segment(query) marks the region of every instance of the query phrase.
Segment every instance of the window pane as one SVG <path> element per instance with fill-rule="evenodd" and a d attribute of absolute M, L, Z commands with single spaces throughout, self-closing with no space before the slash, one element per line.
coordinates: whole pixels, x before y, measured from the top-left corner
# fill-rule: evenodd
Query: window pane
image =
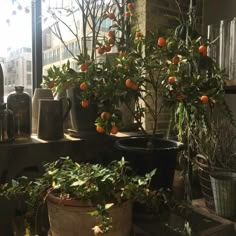
<path fill-rule="evenodd" d="M 31 64 L 32 60 L 31 39 L 31 12 L 31 0 L 21 0 L 15 1 L 9 0 L 1 1 L 0 14 L 1 35 L 0 40 L 0 62 L 2 63 L 4 72 L 4 94 L 5 98 L 10 92 L 15 90 L 15 85 L 20 85 L 24 86 L 26 92 L 32 95 L 32 78 L 31 74 L 32 68 Z"/>

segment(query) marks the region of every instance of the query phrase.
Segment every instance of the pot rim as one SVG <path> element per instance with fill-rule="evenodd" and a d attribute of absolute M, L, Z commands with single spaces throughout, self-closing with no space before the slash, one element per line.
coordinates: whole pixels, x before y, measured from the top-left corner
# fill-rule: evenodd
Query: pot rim
<path fill-rule="evenodd" d="M 166 150 L 174 150 L 178 152 L 179 151 L 183 150 L 184 146 L 184 144 L 178 141 L 165 138 L 155 137 L 153 137 L 149 135 L 150 136 L 136 136 L 124 137 L 117 139 L 114 146 L 120 150 L 128 150 L 132 151 L 132 150 L 148 152 L 148 151 L 152 151 L 159 150 L 159 151 Z M 146 139 L 149 137 L 154 140 L 158 140 L 170 143 L 171 144 L 173 144 L 173 146 L 167 147 L 157 148 L 159 147 L 150 148 L 152 147 L 141 147 L 131 146 L 127 146 L 123 144 L 122 143 L 123 140 L 135 140 L 142 139 Z"/>
<path fill-rule="evenodd" d="M 51 193 L 47 195 L 47 201 L 49 201 L 51 203 L 62 206 L 75 207 L 81 207 L 93 209 L 95 210 L 96 208 L 96 204 L 92 204 L 92 203 L 88 201 L 84 201 L 76 199 L 61 199 L 61 198 L 54 195 L 54 194 Z M 132 204 L 132 200 L 124 200 L 119 204 L 115 203 L 111 201 L 110 203 L 108 200 L 107 204 L 112 203 L 113 203 L 113 206 L 123 206 L 127 204 Z"/>

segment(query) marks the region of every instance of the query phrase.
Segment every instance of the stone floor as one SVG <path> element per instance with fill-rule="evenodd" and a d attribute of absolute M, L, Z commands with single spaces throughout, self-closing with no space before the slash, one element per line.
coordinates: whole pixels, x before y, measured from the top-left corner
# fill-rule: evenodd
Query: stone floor
<path fill-rule="evenodd" d="M 174 214 L 170 214 L 165 221 L 161 222 L 158 218 L 148 215 L 150 216 L 139 214 L 134 216 L 134 236 L 175 236 L 188 235 L 184 229 L 186 224 L 188 222 L 191 229 L 191 236 L 232 236 L 236 235 L 235 226 L 234 222 L 228 220 L 209 212 L 203 205 L 202 200 L 197 200 L 193 202 L 193 206 L 191 209 L 191 214 L 189 214 L 187 221 L 182 217 L 178 215 Z"/>

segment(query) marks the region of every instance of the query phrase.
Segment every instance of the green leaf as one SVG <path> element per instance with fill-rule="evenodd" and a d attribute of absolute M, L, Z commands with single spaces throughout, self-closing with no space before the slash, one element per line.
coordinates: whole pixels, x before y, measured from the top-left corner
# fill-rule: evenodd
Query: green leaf
<path fill-rule="evenodd" d="M 146 174 L 146 177 L 152 178 L 155 174 L 156 173 L 156 169 L 153 169 L 150 173 Z"/>
<path fill-rule="evenodd" d="M 106 210 L 110 208 L 115 204 L 113 203 L 107 203 L 109 204 L 105 204 L 105 208 Z"/>
<path fill-rule="evenodd" d="M 82 186 L 85 182 L 86 184 L 86 180 L 78 180 L 74 182 L 70 185 L 71 187 L 76 186 Z"/>
<path fill-rule="evenodd" d="M 52 171 L 49 170 L 48 173 L 50 175 L 55 175 L 58 171 L 58 169 L 56 169 Z"/>

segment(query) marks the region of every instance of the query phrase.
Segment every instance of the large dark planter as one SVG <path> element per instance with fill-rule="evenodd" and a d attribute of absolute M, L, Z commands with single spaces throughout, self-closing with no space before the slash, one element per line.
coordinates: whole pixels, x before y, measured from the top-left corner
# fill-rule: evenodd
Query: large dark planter
<path fill-rule="evenodd" d="M 81 105 L 80 93 L 80 89 L 78 88 L 67 89 L 67 96 L 69 97 L 72 102 L 72 107 L 70 113 L 72 131 L 74 135 L 78 135 L 79 136 L 83 135 L 96 133 L 95 125 L 95 121 L 98 115 L 98 109 L 96 105 L 94 104 L 90 104 L 87 108 L 83 108 Z"/>
<path fill-rule="evenodd" d="M 157 169 L 156 173 L 152 179 L 151 186 L 156 189 L 162 188 L 172 188 L 174 173 L 176 165 L 177 153 L 182 149 L 183 145 L 177 141 L 160 138 L 152 138 L 150 144 L 150 140 L 146 137 L 140 136 L 135 137 L 121 138 L 115 142 L 115 147 L 120 151 L 122 156 L 124 156 L 125 160 L 129 162 L 131 166 L 137 173 L 142 175 L 156 168 Z"/>

